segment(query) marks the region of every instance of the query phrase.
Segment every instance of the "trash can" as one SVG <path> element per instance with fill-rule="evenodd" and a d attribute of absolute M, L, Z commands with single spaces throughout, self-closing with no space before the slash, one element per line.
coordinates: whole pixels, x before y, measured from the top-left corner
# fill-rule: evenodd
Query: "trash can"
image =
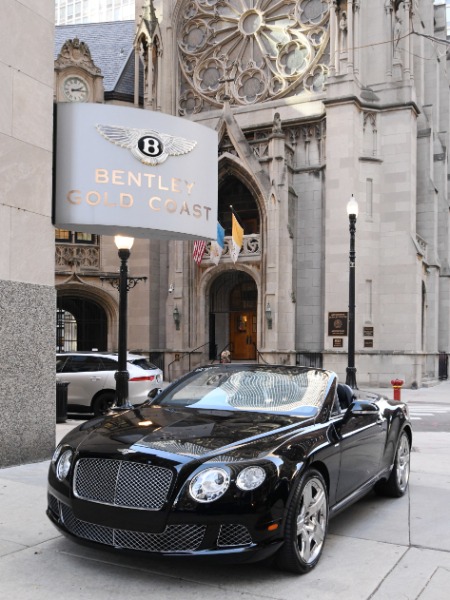
<path fill-rule="evenodd" d="M 56 381 L 56 423 L 64 423 L 67 419 L 67 408 L 68 392 L 68 388 L 69 382 L 64 382 Z"/>

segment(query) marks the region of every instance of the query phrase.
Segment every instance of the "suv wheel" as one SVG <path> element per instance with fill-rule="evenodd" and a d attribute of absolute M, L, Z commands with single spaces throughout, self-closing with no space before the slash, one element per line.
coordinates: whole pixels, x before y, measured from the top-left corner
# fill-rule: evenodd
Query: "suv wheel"
<path fill-rule="evenodd" d="M 104 392 L 99 395 L 93 400 L 92 407 L 95 416 L 99 416 L 107 414 L 114 402 L 115 398 L 115 393 L 110 391 L 111 392 Z"/>

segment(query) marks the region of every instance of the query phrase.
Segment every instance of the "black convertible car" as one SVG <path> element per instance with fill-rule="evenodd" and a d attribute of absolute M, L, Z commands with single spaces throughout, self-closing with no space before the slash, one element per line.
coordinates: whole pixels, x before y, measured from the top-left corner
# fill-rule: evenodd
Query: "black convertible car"
<path fill-rule="evenodd" d="M 221 560 L 254 561 L 274 555 L 277 566 L 299 574 L 309 571 L 319 562 L 327 532 L 328 519 L 374 488 L 377 492 L 399 497 L 407 491 L 412 430 L 406 405 L 372 394 L 355 392 L 338 382 L 335 373 L 305 367 L 231 364 L 199 367 L 132 411 L 118 410 L 80 425 L 65 437 L 54 452 L 49 471 L 48 516 L 62 533 L 77 541 L 119 551 L 137 551 L 159 556 L 217 557 Z"/>

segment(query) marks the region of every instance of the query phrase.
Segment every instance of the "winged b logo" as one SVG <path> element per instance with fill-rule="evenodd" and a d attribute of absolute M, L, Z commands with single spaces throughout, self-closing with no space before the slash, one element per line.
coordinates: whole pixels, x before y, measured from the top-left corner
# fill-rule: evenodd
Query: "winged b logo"
<path fill-rule="evenodd" d="M 105 139 L 118 146 L 129 149 L 134 157 L 144 164 L 154 166 L 161 164 L 170 156 L 177 156 L 191 152 L 198 142 L 180 137 L 158 132 L 154 130 L 149 130 L 97 124 L 96 129 Z"/>

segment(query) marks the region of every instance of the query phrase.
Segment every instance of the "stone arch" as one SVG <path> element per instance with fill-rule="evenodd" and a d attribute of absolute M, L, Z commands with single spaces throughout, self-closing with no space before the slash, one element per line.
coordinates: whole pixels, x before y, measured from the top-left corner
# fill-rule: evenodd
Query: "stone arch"
<path fill-rule="evenodd" d="M 251 172 L 243 165 L 240 159 L 228 153 L 220 156 L 218 167 L 218 181 L 219 195 L 221 186 L 225 181 L 227 177 L 234 177 L 244 185 L 252 195 L 258 208 L 261 228 L 259 233 L 263 234 L 265 232 L 266 214 L 266 201 L 265 196 L 258 182 Z"/>
<path fill-rule="evenodd" d="M 206 271 L 201 280 L 199 288 L 200 310 L 208 326 L 208 331 L 210 346 L 214 353 L 209 358 L 215 358 L 223 349 L 231 349 L 233 359 L 242 360 L 256 360 L 256 351 L 258 347 L 261 316 L 263 312 L 261 306 L 261 280 L 259 272 L 256 268 L 244 264 L 236 265 L 234 269 L 224 265 Z M 236 338 L 233 337 L 235 328 L 234 321 L 240 317 L 244 317 L 247 324 L 238 335 L 238 339 L 242 338 L 242 345 L 237 353 Z M 246 303 L 238 295 L 238 305 L 232 303 L 232 293 L 239 287 L 245 288 L 247 295 Z M 221 290 L 217 287 L 221 285 Z"/>
<path fill-rule="evenodd" d="M 110 294 L 100 288 L 81 282 L 75 281 L 69 281 L 56 286 L 58 306 L 63 305 L 65 299 L 79 300 L 81 302 L 89 302 L 97 306 L 104 311 L 106 322 L 106 348 L 100 348 L 103 350 L 111 350 L 117 347 L 118 308 L 118 304 Z"/>
<path fill-rule="evenodd" d="M 210 316 L 210 304 L 211 290 L 216 280 L 223 275 L 232 272 L 240 271 L 248 275 L 255 283 L 257 294 L 257 307 L 256 311 L 258 339 L 257 344 L 261 344 L 260 333 L 264 329 L 262 319 L 264 315 L 263 302 L 264 290 L 262 290 L 262 280 L 261 276 L 264 260 L 263 254 L 259 263 L 248 263 L 238 260 L 236 264 L 229 262 L 220 262 L 218 266 L 211 266 L 198 272 L 198 277 L 194 293 L 197 319 L 196 320 L 196 338 L 200 344 L 207 344 L 210 331 L 210 326 L 205 327 L 205 324 L 209 324 Z M 266 204 L 264 195 L 258 183 L 252 173 L 244 167 L 240 159 L 230 154 L 224 154 L 219 161 L 219 187 L 228 177 L 232 177 L 244 185 L 252 196 L 259 216 L 259 233 L 262 241 L 266 234 Z"/>

